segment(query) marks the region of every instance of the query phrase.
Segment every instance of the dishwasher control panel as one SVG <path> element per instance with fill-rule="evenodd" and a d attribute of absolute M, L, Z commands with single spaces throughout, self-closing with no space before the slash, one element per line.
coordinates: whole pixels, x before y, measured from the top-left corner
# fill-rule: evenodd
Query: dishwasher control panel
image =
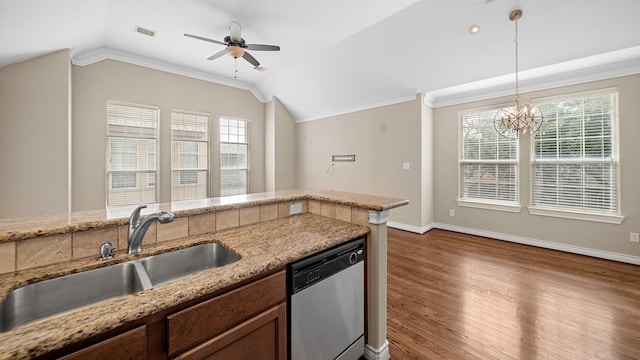
<path fill-rule="evenodd" d="M 302 290 L 335 274 L 359 262 L 364 260 L 364 238 L 361 237 L 298 261 L 290 265 L 289 278 L 289 293 L 292 294 Z"/>

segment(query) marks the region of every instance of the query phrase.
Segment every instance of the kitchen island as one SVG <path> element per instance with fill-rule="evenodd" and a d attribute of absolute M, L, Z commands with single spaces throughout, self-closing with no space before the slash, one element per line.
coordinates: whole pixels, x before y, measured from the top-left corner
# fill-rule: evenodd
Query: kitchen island
<path fill-rule="evenodd" d="M 39 356 L 139 320 L 176 305 L 234 288 L 282 270 L 291 262 L 367 233 L 368 267 L 367 271 L 368 297 L 368 341 L 369 358 L 385 358 L 386 326 L 386 314 L 379 309 L 386 304 L 386 218 L 388 210 L 406 204 L 406 200 L 330 191 L 295 191 L 248 195 L 243 197 L 208 199 L 204 206 L 174 204 L 167 209 L 175 213 L 177 218 L 187 218 L 188 225 L 212 214 L 224 215 L 211 221 L 213 227 L 200 234 L 191 234 L 162 242 L 143 244 L 143 252 L 139 256 L 129 255 L 120 250 L 112 260 L 99 261 L 94 257 L 77 259 L 21 270 L 0 275 L 0 295 L 3 299 L 12 288 L 45 279 L 125 261 L 157 253 L 208 242 L 217 242 L 239 255 L 240 260 L 224 266 L 197 273 L 171 283 L 144 291 L 111 299 L 21 326 L 0 334 L 0 358 L 29 358 Z M 129 218 L 119 217 L 60 223 L 50 222 L 40 227 L 17 226 L 0 234 L 0 241 L 25 241 L 31 237 L 43 237 L 50 233 L 61 234 L 68 232 L 102 231 L 111 227 L 126 227 Z M 259 211 L 273 206 L 280 208 L 279 217 L 243 225 L 239 215 L 257 207 Z M 302 204 L 302 214 L 290 215 L 285 212 L 294 203 Z M 237 211 L 239 220 L 232 216 L 232 226 L 222 229 L 220 225 Z"/>

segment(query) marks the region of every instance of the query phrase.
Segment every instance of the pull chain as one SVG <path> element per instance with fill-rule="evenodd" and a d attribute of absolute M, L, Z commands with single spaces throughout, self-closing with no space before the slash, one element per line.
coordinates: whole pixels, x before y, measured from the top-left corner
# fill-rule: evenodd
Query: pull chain
<path fill-rule="evenodd" d="M 237 79 L 237 75 L 238 71 L 237 66 L 237 57 L 234 58 L 235 66 L 234 79 Z"/>

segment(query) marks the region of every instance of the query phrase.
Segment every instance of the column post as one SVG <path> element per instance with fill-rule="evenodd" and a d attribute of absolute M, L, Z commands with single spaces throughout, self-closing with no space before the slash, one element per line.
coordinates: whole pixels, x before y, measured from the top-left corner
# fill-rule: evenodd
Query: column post
<path fill-rule="evenodd" d="M 369 360 L 388 360 L 390 357 L 386 335 L 387 319 L 387 224 L 389 217 L 387 209 L 382 211 L 369 210 L 369 227 L 371 231 L 367 238 L 367 313 L 367 342 L 365 346 L 365 358 Z"/>

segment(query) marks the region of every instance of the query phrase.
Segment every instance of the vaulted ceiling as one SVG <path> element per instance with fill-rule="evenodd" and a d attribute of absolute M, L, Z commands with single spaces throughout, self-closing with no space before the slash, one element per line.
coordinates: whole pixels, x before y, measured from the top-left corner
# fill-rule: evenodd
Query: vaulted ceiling
<path fill-rule="evenodd" d="M 525 14 L 519 22 L 520 68 L 523 86 L 533 89 L 540 86 L 640 73 L 640 1 L 634 0 L 327 0 L 320 1 L 276 0 L 0 0 L 0 67 L 64 48 L 71 48 L 73 64 L 82 66 L 109 58 L 182 74 L 250 90 L 263 102 L 276 95 L 298 121 L 414 98 L 417 92 L 423 93 L 431 105 L 435 106 L 512 92 L 514 76 L 514 24 L 507 18 L 511 10 L 521 8 Z M 207 60 L 209 56 L 223 49 L 222 45 L 184 37 L 185 32 L 221 41 L 229 34 L 230 21 L 241 23 L 243 37 L 247 43 L 280 45 L 280 52 L 249 51 L 267 70 L 257 71 L 246 61 L 228 56 Z M 137 26 L 156 31 L 154 38 L 135 31 Z M 473 36 L 467 29 L 474 24 L 480 25 L 481 31 Z"/>

